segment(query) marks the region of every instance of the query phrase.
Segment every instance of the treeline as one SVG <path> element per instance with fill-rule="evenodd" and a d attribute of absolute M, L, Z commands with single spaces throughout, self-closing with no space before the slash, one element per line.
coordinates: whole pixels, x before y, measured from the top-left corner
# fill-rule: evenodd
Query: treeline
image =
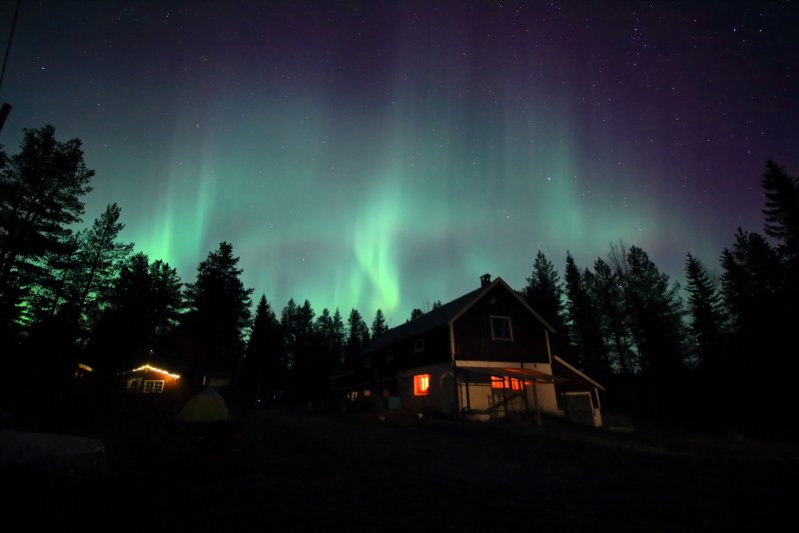
<path fill-rule="evenodd" d="M 117 204 L 109 205 L 90 227 L 75 232 L 84 214 L 83 196 L 91 191 L 90 181 L 95 173 L 85 166 L 80 139 L 58 142 L 52 125 L 37 129 L 25 130 L 19 153 L 9 157 L 0 149 L 0 344 L 7 370 L 5 384 L 15 389 L 46 390 L 68 381 L 80 362 L 110 376 L 148 361 L 179 367 L 189 379 L 215 373 L 231 375 L 237 388 L 252 399 L 287 390 L 290 399 L 310 399 L 327 383 L 328 376 L 345 368 L 347 358 L 388 329 L 383 313 L 378 309 L 370 328 L 358 310 L 352 308 L 345 322 L 339 310 L 324 309 L 318 317 L 307 299 L 301 306 L 290 299 L 278 319 L 263 295 L 251 316 L 251 289 L 244 287 L 231 243 L 223 242 L 199 264 L 194 283 L 183 283 L 171 265 L 135 252 L 133 244 L 119 242 L 121 210 Z"/>
<path fill-rule="evenodd" d="M 311 401 L 324 397 L 329 376 L 348 369 L 348 359 L 388 329 L 380 309 L 370 322 L 355 308 L 344 318 L 338 309 L 315 312 L 310 302 L 289 301 L 278 314 L 263 295 L 251 313 L 253 290 L 245 287 L 231 243 L 223 242 L 198 265 L 195 282 L 183 283 L 171 265 L 135 252 L 133 244 L 120 242 L 121 209 L 113 203 L 85 230 L 74 231 L 84 214 L 83 196 L 89 192 L 93 171 L 86 168 L 79 139 L 59 142 L 52 126 L 24 131 L 19 153 L 9 157 L 0 149 L 0 341 L 6 366 L 6 387 L 49 387 L 68 380 L 79 361 L 111 375 L 149 360 L 179 368 L 189 378 L 215 373 L 227 373 L 247 402 L 284 396 L 286 400 Z M 715 280 L 700 260 L 687 253 L 684 289 L 661 272 L 641 247 L 618 244 L 588 267 L 579 267 L 567 252 L 563 276 L 539 250 L 522 296 L 558 331 L 554 349 L 607 387 L 610 407 L 635 411 L 648 416 L 695 416 L 722 422 L 741 420 L 778 420 L 789 415 L 795 356 L 791 334 L 798 321 L 799 181 L 770 161 L 761 181 L 766 201 L 764 234 L 737 230 L 731 247 L 720 252 L 721 278 Z M 415 308 L 408 319 L 416 319 L 425 312 Z"/>
<path fill-rule="evenodd" d="M 728 426 L 797 426 L 792 404 L 797 354 L 794 335 L 799 319 L 799 179 L 789 176 L 784 168 L 769 160 L 761 181 L 766 201 L 764 234 L 737 229 L 731 246 L 720 252 L 720 280 L 713 277 L 704 264 L 688 252 L 685 258 L 685 289 L 660 271 L 641 247 L 612 245 L 606 258 L 599 258 L 589 267 L 579 268 L 571 255 L 567 253 L 563 278 L 539 250 L 522 295 L 563 334 L 557 349 L 590 375 L 607 386 L 612 405 L 647 415 L 689 417 Z"/>

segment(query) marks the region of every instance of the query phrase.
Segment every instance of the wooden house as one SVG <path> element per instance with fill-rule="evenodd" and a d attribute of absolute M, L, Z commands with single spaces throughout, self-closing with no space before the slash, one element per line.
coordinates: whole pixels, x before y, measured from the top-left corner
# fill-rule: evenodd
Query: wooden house
<path fill-rule="evenodd" d="M 153 366 L 148 363 L 120 374 L 124 381 L 124 385 L 127 391 L 133 394 L 161 394 L 177 392 L 180 388 L 180 375 L 171 371 Z"/>
<path fill-rule="evenodd" d="M 482 276 L 480 287 L 411 321 L 390 330 L 367 346 L 353 362 L 353 369 L 339 380 L 349 401 L 360 401 L 368 397 L 383 407 L 401 407 L 420 413 L 450 413 L 482 420 L 524 413 L 547 414 L 569 417 L 591 425 L 601 425 L 600 402 L 599 396 L 602 386 L 553 353 L 552 336 L 556 331 L 499 277 L 492 282 L 487 274 Z"/>

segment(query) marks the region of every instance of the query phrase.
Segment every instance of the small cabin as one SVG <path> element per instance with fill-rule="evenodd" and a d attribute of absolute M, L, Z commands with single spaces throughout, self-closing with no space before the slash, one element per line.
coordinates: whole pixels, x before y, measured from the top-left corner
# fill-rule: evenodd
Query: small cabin
<path fill-rule="evenodd" d="M 177 391 L 180 387 L 180 375 L 172 371 L 154 366 L 149 363 L 119 374 L 124 380 L 125 389 L 130 393 L 144 395 L 155 394 L 163 394 Z"/>

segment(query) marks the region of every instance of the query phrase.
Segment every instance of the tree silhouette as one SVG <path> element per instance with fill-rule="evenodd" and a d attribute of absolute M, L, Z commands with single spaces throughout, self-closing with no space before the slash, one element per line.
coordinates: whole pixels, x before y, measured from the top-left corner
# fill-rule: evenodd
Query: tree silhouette
<path fill-rule="evenodd" d="M 72 299 L 73 311 L 77 317 L 81 316 L 89 303 L 93 303 L 107 295 L 107 288 L 111 286 L 113 279 L 117 277 L 122 264 L 133 248 L 133 243 L 120 243 L 115 240 L 125 225 L 118 221 L 122 210 L 115 203 L 108 206 L 102 215 L 96 219 L 91 227 L 79 234 L 77 251 L 80 268 L 74 272 L 74 286 L 75 292 Z"/>
<path fill-rule="evenodd" d="M 157 354 L 159 363 L 174 362 L 175 354 L 167 340 L 171 332 L 177 327 L 183 305 L 182 285 L 175 269 L 159 259 L 151 263 L 146 255 L 140 252 L 125 261 L 107 299 L 107 305 L 101 313 L 88 342 L 87 351 L 91 361 L 99 366 L 109 368 L 115 371 L 127 370 L 147 360 L 151 353 Z"/>
<path fill-rule="evenodd" d="M 556 331 L 557 335 L 552 338 L 554 353 L 562 355 L 568 338 L 563 317 L 563 290 L 559 276 L 553 265 L 539 249 L 536 255 L 531 276 L 526 278 L 527 284 L 521 291 L 524 298 L 530 306 L 544 318 Z"/>
<path fill-rule="evenodd" d="M 611 367 L 602 333 L 599 312 L 596 303 L 591 297 L 584 283 L 584 279 L 591 283 L 593 276 L 586 268 L 585 274 L 581 274 L 571 254 L 567 252 L 565 275 L 567 301 L 566 308 L 566 313 L 572 351 L 577 357 L 577 362 L 590 375 L 594 376 L 601 381 L 606 381 L 611 374 Z"/>
<path fill-rule="evenodd" d="M 186 318 L 191 332 L 194 367 L 195 372 L 235 372 L 242 357 L 244 348 L 243 333 L 249 322 L 252 289 L 246 289 L 240 278 L 242 270 L 237 268 L 239 258 L 233 255 L 232 244 L 222 241 L 216 251 L 210 252 L 206 260 L 200 263 L 197 269 L 197 278 L 195 283 L 187 285 L 187 301 L 191 309 Z"/>
<path fill-rule="evenodd" d="M 262 401 L 271 402 L 274 398 L 276 391 L 285 388 L 285 370 L 282 358 L 282 335 L 278 321 L 267 300 L 265 295 L 262 295 L 257 305 L 243 363 L 240 382 L 242 392 L 249 401 L 258 402 Z"/>
<path fill-rule="evenodd" d="M 358 311 L 353 308 L 347 320 L 348 334 L 346 350 L 347 356 L 347 365 L 351 362 L 353 356 L 360 352 L 369 340 L 369 330 L 367 325 Z"/>
<path fill-rule="evenodd" d="M 761 183 L 765 194 L 766 204 L 763 210 L 765 217 L 765 230 L 766 234 L 778 240 L 780 253 L 792 261 L 799 259 L 799 180 L 795 177 L 788 176 L 784 168 L 769 160 Z"/>
<path fill-rule="evenodd" d="M 650 392 L 654 413 L 658 414 L 677 407 L 672 384 L 681 378 L 683 367 L 683 357 L 681 313 L 682 306 L 678 285 L 670 285 L 667 275 L 660 272 L 643 249 L 632 245 L 626 252 L 623 247 L 612 249 L 611 258 L 618 278 L 621 283 L 627 321 L 642 373 Z"/>
<path fill-rule="evenodd" d="M 25 292 L 24 288 L 47 275 L 45 259 L 48 254 L 63 255 L 69 252 L 71 225 L 80 221 L 85 208 L 81 197 L 91 190 L 89 182 L 95 171 L 86 168 L 79 138 L 61 142 L 55 140 L 55 127 L 48 125 L 38 129 L 25 129 L 19 153 L 9 158 L 0 156 L 0 250 L 0 313 L 4 319 L 16 317 L 16 307 Z"/>
<path fill-rule="evenodd" d="M 371 333 L 371 338 L 375 339 L 383 335 L 388 329 L 384 316 L 381 309 L 377 309 L 375 317 L 372 324 Z"/>

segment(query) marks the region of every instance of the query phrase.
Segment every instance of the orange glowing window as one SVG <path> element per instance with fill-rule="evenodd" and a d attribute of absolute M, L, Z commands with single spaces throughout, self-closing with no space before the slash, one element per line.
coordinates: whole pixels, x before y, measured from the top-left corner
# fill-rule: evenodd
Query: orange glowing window
<path fill-rule="evenodd" d="M 520 380 L 515 378 L 505 377 L 491 376 L 491 384 L 492 388 L 497 389 L 508 389 L 512 390 L 517 391 L 523 390 L 523 382 Z"/>
<path fill-rule="evenodd" d="M 420 375 L 414 375 L 414 395 L 417 396 L 428 395 L 430 391 L 430 374 L 422 374 Z"/>

